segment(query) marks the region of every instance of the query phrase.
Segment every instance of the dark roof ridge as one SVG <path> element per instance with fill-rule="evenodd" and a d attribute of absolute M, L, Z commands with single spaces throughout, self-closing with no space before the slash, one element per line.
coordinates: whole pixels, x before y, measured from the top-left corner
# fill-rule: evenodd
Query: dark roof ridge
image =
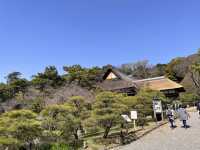
<path fill-rule="evenodd" d="M 107 68 L 107 72 L 110 70 L 114 72 L 118 77 L 124 80 L 131 81 L 132 81 L 134 80 L 127 75 L 121 72 L 120 70 L 113 66 L 109 65 L 108 70 Z"/>

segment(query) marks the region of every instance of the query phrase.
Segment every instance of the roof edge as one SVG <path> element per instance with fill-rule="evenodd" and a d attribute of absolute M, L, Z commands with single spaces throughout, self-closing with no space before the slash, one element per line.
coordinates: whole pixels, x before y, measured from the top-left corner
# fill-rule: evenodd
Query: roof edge
<path fill-rule="evenodd" d="M 168 79 L 164 76 L 160 76 L 160 77 L 149 78 L 137 80 L 134 80 L 134 82 L 139 82 L 148 81 L 157 80 L 164 79 Z"/>

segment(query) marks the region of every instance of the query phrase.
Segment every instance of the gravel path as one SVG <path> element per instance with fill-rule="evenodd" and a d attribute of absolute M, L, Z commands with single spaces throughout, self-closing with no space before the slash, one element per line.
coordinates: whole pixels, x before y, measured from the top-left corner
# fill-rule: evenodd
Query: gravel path
<path fill-rule="evenodd" d="M 177 128 L 173 129 L 170 129 L 168 124 L 150 133 L 144 137 L 128 145 L 119 148 L 119 150 L 200 150 L 200 119 L 198 118 L 198 114 L 197 112 L 193 112 L 189 114 L 191 115 L 191 117 L 188 122 L 188 123 L 191 127 L 187 129 L 181 128 L 182 124 L 178 119 L 176 122 Z"/>

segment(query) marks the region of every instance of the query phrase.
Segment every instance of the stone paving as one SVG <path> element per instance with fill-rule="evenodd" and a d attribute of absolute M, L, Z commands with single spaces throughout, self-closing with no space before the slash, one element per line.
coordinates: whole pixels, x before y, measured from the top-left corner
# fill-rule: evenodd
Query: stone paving
<path fill-rule="evenodd" d="M 118 148 L 114 149 L 117 150 L 200 150 L 200 120 L 197 112 L 191 112 L 190 114 L 191 118 L 189 119 L 188 123 L 191 127 L 187 129 L 185 129 L 181 127 L 182 125 L 180 121 L 178 119 L 176 122 L 177 128 L 173 129 L 170 128 L 168 123 L 165 125 L 160 128 L 159 128 L 140 139 L 128 145 Z"/>

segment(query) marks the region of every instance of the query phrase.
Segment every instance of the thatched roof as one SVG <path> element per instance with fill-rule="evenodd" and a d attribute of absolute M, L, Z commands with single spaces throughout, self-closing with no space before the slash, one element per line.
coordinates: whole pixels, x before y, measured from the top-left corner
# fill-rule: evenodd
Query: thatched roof
<path fill-rule="evenodd" d="M 106 80 L 99 84 L 100 87 L 106 90 L 111 90 L 109 91 L 116 90 L 130 88 L 135 88 L 136 90 L 136 84 L 132 82 L 121 80 L 112 80 L 114 81 L 110 80 Z"/>
<path fill-rule="evenodd" d="M 133 79 L 124 74 L 118 70 L 113 67 L 109 67 L 111 68 L 108 68 L 103 77 L 104 81 L 106 78 L 111 72 L 115 74 L 119 79 L 127 81 L 133 81 Z"/>
<path fill-rule="evenodd" d="M 103 82 L 99 83 L 99 86 L 106 90 L 116 90 L 128 88 L 133 88 L 137 89 L 137 85 L 133 82 L 133 79 L 132 79 L 126 75 L 122 73 L 118 70 L 112 67 L 111 67 L 109 68 L 108 68 L 103 77 Z M 118 77 L 117 78 L 117 79 L 110 80 L 106 80 L 107 77 L 111 72 Z"/>
<path fill-rule="evenodd" d="M 162 76 L 160 77 L 151 78 L 140 80 L 135 80 L 134 82 L 140 87 L 144 86 L 148 86 L 149 88 L 153 90 L 162 91 L 174 89 L 178 89 L 180 91 L 184 91 L 184 87 L 181 85 L 171 80 L 164 76 Z"/>
<path fill-rule="evenodd" d="M 117 90 L 122 89 L 133 88 L 136 90 L 144 86 L 146 86 L 151 89 L 154 90 L 160 91 L 173 90 L 175 89 L 181 92 L 185 91 L 183 86 L 171 80 L 164 76 L 152 78 L 144 79 L 140 80 L 136 80 L 122 73 L 118 70 L 115 68 L 112 67 L 108 68 L 103 77 L 103 82 L 102 82 L 98 85 L 101 85 L 99 86 L 106 90 Z M 113 79 L 109 79 L 107 78 L 110 74 L 111 73 L 112 73 L 117 77 Z"/>
<path fill-rule="evenodd" d="M 145 79 L 139 80 L 135 80 L 126 75 L 122 73 L 118 70 L 115 68 L 111 67 L 109 68 L 108 68 L 103 77 L 103 82 L 102 82 L 98 85 L 101 85 L 99 86 L 106 90 L 116 90 L 129 88 L 133 88 L 137 89 L 144 86 L 148 86 L 149 88 L 153 90 L 162 91 L 176 89 L 180 91 L 180 92 L 185 91 L 183 86 L 171 80 L 164 76 L 152 78 Z M 107 79 L 107 78 L 111 72 L 112 73 L 118 78 L 114 79 Z"/>

